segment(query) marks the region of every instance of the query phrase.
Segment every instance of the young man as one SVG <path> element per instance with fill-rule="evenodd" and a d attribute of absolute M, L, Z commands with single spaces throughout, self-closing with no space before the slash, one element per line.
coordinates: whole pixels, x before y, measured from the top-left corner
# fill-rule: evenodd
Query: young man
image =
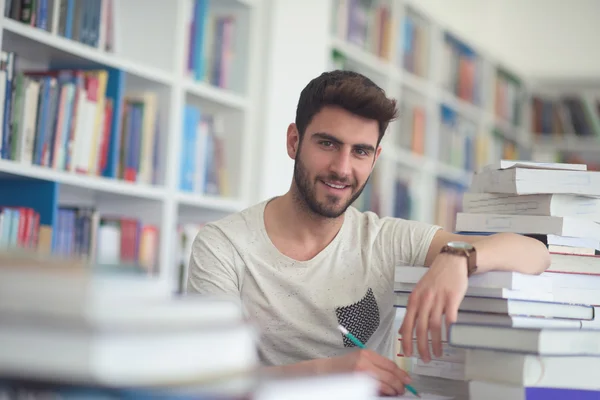
<path fill-rule="evenodd" d="M 249 316 L 261 329 L 260 354 L 265 365 L 279 372 L 333 373 L 357 370 L 368 371 L 379 378 L 381 394 L 395 395 L 403 392 L 403 385 L 411 379 L 391 361 L 394 336 L 392 329 L 395 312 L 393 305 L 394 269 L 400 264 L 429 266 L 429 270 L 412 292 L 400 334 L 411 339 L 416 329 L 419 355 L 424 361 L 441 354 L 441 326 L 456 321 L 458 308 L 465 294 L 470 274 L 503 269 L 538 275 L 550 265 L 547 249 L 541 242 L 515 234 L 501 234 L 485 237 L 455 235 L 430 224 L 363 213 L 350 206 L 363 189 L 382 150 L 380 142 L 390 121 L 397 116 L 396 103 L 368 78 L 354 72 L 335 71 L 325 73 L 311 81 L 301 93 L 295 120 L 287 129 L 287 152 L 295 162 L 293 179 L 288 193 L 260 203 L 241 212 L 205 226 L 196 237 L 190 262 L 188 292 L 227 295 L 240 299 Z M 341 323 L 369 348 L 360 351 L 336 329 Z M 409 356 L 412 352 L 412 341 L 403 341 L 403 351 Z M 430 349 L 428 335 L 433 339 Z"/>

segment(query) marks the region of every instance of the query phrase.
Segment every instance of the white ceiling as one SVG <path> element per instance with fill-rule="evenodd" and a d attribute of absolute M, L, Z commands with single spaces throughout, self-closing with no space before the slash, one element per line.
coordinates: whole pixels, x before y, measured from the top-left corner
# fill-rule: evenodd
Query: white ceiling
<path fill-rule="evenodd" d="M 408 1 L 424 11 L 437 21 L 456 32 L 475 46 L 482 48 L 492 57 L 530 78 L 537 79 L 551 78 L 593 80 L 600 82 L 600 0 L 410 0 Z"/>

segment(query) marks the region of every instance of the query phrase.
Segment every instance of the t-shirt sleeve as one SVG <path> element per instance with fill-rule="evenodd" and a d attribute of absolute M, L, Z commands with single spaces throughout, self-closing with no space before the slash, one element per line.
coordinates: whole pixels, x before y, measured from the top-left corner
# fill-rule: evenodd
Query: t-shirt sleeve
<path fill-rule="evenodd" d="M 236 265 L 235 251 L 234 247 L 224 234 L 216 226 L 206 225 L 200 230 L 193 243 L 188 272 L 187 292 L 205 295 L 212 295 L 239 299 L 240 293 L 240 281 Z"/>
<path fill-rule="evenodd" d="M 409 265 L 424 265 L 425 261 L 430 245 L 435 234 L 442 227 L 430 224 L 424 222 L 397 218 L 389 218 L 384 222 L 387 226 L 385 230 L 389 234 L 387 241 L 393 250 L 394 260 L 396 264 Z"/>

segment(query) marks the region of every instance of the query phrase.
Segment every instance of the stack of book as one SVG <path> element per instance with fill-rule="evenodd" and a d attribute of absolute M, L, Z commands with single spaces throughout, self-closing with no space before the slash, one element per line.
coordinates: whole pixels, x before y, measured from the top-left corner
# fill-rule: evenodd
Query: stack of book
<path fill-rule="evenodd" d="M 597 256 L 600 246 L 600 191 L 600 173 L 587 171 L 584 165 L 558 164 L 544 164 L 527 162 L 501 161 L 499 165 L 490 165 L 475 174 L 470 189 L 464 196 L 463 212 L 457 214 L 456 231 L 463 234 L 486 235 L 502 232 L 512 232 L 530 236 L 544 242 L 551 252 L 552 264 L 548 271 L 537 276 L 496 271 L 470 277 L 467 295 L 459 307 L 458 324 L 468 326 L 482 326 L 490 331 L 533 332 L 556 329 L 566 332 L 579 332 L 585 328 L 600 327 L 594 306 L 600 303 L 600 276 L 600 260 Z M 472 374 L 478 367 L 471 368 L 466 345 L 455 346 L 443 331 L 444 355 L 427 364 L 420 361 L 414 344 L 416 358 L 403 358 L 400 338 L 397 347 L 400 365 L 419 377 L 426 377 L 426 385 L 434 385 L 446 394 L 451 393 L 459 398 L 468 396 L 467 392 L 479 384 L 466 382 L 482 376 Z M 425 268 L 399 266 L 396 270 L 396 305 L 398 309 L 397 327 L 401 324 L 410 291 L 425 272 Z"/>
<path fill-rule="evenodd" d="M 551 266 L 543 275 L 551 279 L 553 301 L 579 303 L 600 307 L 600 172 L 588 171 L 585 164 L 554 163 L 550 164 L 502 161 L 499 165 L 488 167 L 474 176 L 473 184 L 463 199 L 463 212 L 457 215 L 456 229 L 465 233 L 487 234 L 501 232 L 516 232 L 535 238 L 546 244 L 551 254 Z M 600 317 L 591 321 L 584 321 L 581 327 L 600 328 Z"/>
<path fill-rule="evenodd" d="M 245 318 L 238 300 L 200 296 L 173 296 L 169 283 L 145 275 L 94 271 L 91 266 L 63 259 L 44 259 L 0 253 L 0 394 L 27 393 L 28 388 L 48 388 L 46 392 L 60 396 L 78 393 L 99 394 L 109 390 L 115 393 L 142 394 L 155 398 L 161 393 L 182 393 L 232 395 L 242 395 L 254 389 L 259 362 L 257 348 L 257 331 Z"/>

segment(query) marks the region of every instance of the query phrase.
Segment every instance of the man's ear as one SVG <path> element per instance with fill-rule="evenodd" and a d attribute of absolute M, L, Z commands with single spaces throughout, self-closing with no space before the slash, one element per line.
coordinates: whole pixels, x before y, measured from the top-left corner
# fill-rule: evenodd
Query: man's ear
<path fill-rule="evenodd" d="M 378 159 L 380 155 L 382 150 L 382 146 L 380 145 L 378 145 L 374 155 L 373 166 L 375 166 L 375 164 Z"/>
<path fill-rule="evenodd" d="M 300 142 L 299 140 L 300 138 L 299 133 L 297 127 L 295 123 L 291 123 L 288 127 L 287 132 L 287 152 L 291 159 L 295 160 Z"/>

